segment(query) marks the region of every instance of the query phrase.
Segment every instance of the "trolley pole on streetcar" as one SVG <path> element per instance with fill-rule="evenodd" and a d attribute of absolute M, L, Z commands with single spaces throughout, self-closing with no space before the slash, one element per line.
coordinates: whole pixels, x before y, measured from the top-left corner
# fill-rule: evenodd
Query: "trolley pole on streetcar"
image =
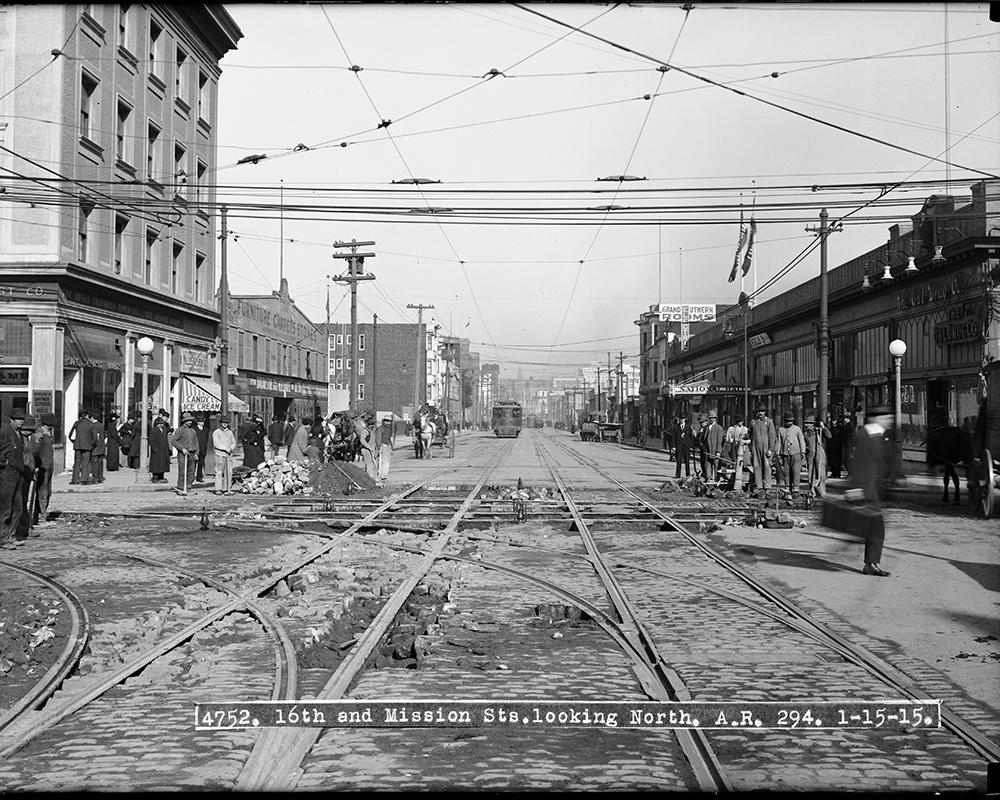
<path fill-rule="evenodd" d="M 373 257 L 377 254 L 371 252 L 359 253 L 358 247 L 375 245 L 374 241 L 359 242 L 353 240 L 349 242 L 335 242 L 333 246 L 339 248 L 345 247 L 350 249 L 350 253 L 336 253 L 331 257 L 344 259 L 348 260 L 348 273 L 333 279 L 336 283 L 346 283 L 350 285 L 351 297 L 351 372 L 349 379 L 349 408 L 352 412 L 357 410 L 357 388 L 356 384 L 358 335 L 357 326 L 357 282 L 376 279 L 374 275 L 363 273 L 364 259 Z"/>
<path fill-rule="evenodd" d="M 421 331 L 423 323 L 423 311 L 426 309 L 434 309 L 435 305 L 417 304 L 408 304 L 407 309 L 416 309 L 418 313 L 418 323 L 416 340 L 417 344 L 416 359 L 414 370 L 413 409 L 412 413 L 416 416 L 420 403 L 418 402 L 419 396 L 420 365 L 425 362 L 421 357 L 421 353 L 423 349 L 423 335 Z M 426 364 L 424 367 L 424 375 L 426 375 Z"/>

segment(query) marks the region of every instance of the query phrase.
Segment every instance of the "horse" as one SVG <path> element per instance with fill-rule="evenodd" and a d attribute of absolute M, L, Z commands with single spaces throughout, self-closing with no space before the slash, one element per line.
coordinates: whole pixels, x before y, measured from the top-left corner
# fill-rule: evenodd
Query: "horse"
<path fill-rule="evenodd" d="M 972 436 L 964 429 L 950 424 L 932 429 L 927 436 L 927 453 L 926 462 L 931 469 L 939 465 L 944 466 L 944 494 L 941 502 L 947 503 L 949 499 L 949 478 L 955 483 L 954 502 L 957 506 L 960 501 L 958 472 L 955 468 L 959 465 L 965 466 L 967 479 L 968 477 L 968 468 L 973 459 Z"/>

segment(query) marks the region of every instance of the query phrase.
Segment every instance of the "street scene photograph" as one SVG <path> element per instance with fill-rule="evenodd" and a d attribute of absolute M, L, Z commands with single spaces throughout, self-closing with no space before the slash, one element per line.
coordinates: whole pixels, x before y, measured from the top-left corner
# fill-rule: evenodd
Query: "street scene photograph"
<path fill-rule="evenodd" d="M 739 2 L 66 4 L 0 5 L 0 792 L 607 792 L 990 795 L 1000 792 L 1000 9 L 998 2 Z"/>

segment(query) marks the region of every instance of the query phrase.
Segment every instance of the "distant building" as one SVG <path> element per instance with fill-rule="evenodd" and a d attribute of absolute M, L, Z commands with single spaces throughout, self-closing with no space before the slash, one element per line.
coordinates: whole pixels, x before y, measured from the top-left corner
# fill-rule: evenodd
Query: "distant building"
<path fill-rule="evenodd" d="M 297 418 L 325 415 L 327 411 L 327 381 L 325 347 L 325 338 L 321 329 L 309 320 L 290 297 L 287 279 L 282 279 L 280 290 L 269 295 L 231 295 L 229 307 L 229 367 L 237 372 L 232 383 L 234 394 L 249 404 L 251 413 L 259 413 L 269 422 L 272 417 L 293 416 Z"/>
<path fill-rule="evenodd" d="M 17 406 L 57 415 L 56 460 L 60 468 L 64 432 L 85 407 L 105 420 L 112 411 L 124 416 L 143 407 L 175 409 L 183 373 L 213 381 L 219 311 L 216 303 L 215 218 L 216 121 L 220 60 L 243 36 L 224 6 L 203 4 L 8 4 L 0 13 L 0 160 L 6 192 L 0 195 L 0 277 L 6 301 L 0 309 L 2 353 L 0 415 Z M 141 398 L 140 358 L 134 344 L 143 336 L 155 343 L 147 368 L 149 398 Z"/>

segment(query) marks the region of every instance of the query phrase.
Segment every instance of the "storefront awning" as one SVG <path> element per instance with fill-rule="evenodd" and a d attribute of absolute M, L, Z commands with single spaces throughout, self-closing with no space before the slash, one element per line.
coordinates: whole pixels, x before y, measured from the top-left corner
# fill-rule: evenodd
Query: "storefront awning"
<path fill-rule="evenodd" d="M 209 378 L 184 376 L 181 406 L 181 411 L 202 411 L 217 412 L 221 410 L 221 386 Z M 228 407 L 231 412 L 245 413 L 251 409 L 248 404 L 231 393 L 228 393 Z"/>

